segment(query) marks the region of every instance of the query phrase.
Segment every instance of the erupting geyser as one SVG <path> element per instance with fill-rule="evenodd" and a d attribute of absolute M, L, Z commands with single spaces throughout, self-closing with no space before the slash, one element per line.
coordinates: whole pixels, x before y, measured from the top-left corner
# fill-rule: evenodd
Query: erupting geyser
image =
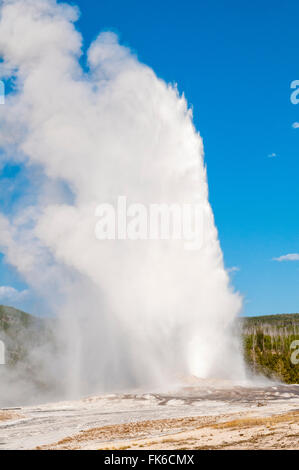
<path fill-rule="evenodd" d="M 48 373 L 70 393 L 96 392 L 136 386 L 153 386 L 192 374 L 203 377 L 243 378 L 243 365 L 238 340 L 232 333 L 233 322 L 241 306 L 241 299 L 230 287 L 208 197 L 208 190 L 201 138 L 194 128 L 191 112 L 175 87 L 157 78 L 151 69 L 138 61 L 129 49 L 120 45 L 114 33 L 102 32 L 89 48 L 84 69 L 80 63 L 82 37 L 73 25 L 78 11 L 73 7 L 50 0 L 13 0 L 2 2 L 0 28 L 0 53 L 4 61 L 1 65 L 2 75 L 13 76 L 15 91 L 6 97 L 6 105 L 1 107 L 0 135 L 3 161 L 17 161 L 31 179 L 24 199 L 11 217 L 1 216 L 1 245 L 8 262 L 17 268 L 28 284 L 45 303 L 47 310 L 58 317 L 58 334 L 64 355 L 54 358 L 43 352 Z M 148 204 L 200 204 L 203 208 L 203 237 L 201 250 L 185 250 L 183 240 L 98 240 L 95 235 L 95 207 L 104 203 L 115 205 L 119 196 L 126 196 L 129 203 Z"/>

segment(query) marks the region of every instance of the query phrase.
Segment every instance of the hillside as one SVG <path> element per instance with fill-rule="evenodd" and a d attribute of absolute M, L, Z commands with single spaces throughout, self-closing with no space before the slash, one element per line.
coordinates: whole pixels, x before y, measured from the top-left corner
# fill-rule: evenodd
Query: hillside
<path fill-rule="evenodd" d="M 280 314 L 276 315 L 243 318 L 242 323 L 244 342 L 244 349 L 245 359 L 251 370 L 255 373 L 261 373 L 270 378 L 278 378 L 287 383 L 299 383 L 299 364 L 293 364 L 291 360 L 291 356 L 295 349 L 291 349 L 292 342 L 299 339 L 299 314 Z"/>
<path fill-rule="evenodd" d="M 277 378 L 287 383 L 299 383 L 299 364 L 292 364 L 291 357 L 294 350 L 290 347 L 292 342 L 299 339 L 299 314 L 280 314 L 256 317 L 249 317 L 241 319 L 243 335 L 245 360 L 250 369 L 255 373 L 260 373 L 270 378 Z M 6 347 L 7 364 L 11 366 L 21 363 L 26 367 L 27 372 L 34 375 L 36 380 L 39 374 L 33 373 L 40 370 L 36 356 L 33 365 L 31 352 L 46 343 L 52 345 L 55 351 L 54 338 L 52 332 L 53 320 L 43 319 L 35 317 L 12 307 L 0 306 L 0 340 L 4 340 Z"/>
<path fill-rule="evenodd" d="M 5 343 L 6 349 L 6 362 L 9 366 L 21 361 L 25 363 L 32 348 L 41 344 L 50 334 L 49 322 L 26 313 L 20 310 L 11 307 L 0 305 L 0 339 Z"/>

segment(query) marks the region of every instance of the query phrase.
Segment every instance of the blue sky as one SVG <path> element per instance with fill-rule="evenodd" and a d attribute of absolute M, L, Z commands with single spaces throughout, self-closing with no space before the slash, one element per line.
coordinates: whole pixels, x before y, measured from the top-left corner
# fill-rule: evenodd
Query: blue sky
<path fill-rule="evenodd" d="M 298 39 L 299 2 L 293 0 L 281 1 L 203 1 L 187 0 L 183 2 L 166 0 L 149 2 L 112 0 L 106 1 L 76 0 L 82 14 L 77 26 L 83 34 L 86 48 L 102 29 L 112 29 L 120 35 L 121 41 L 136 52 L 140 60 L 153 68 L 157 75 L 169 82 L 176 82 L 194 110 L 194 121 L 204 140 L 211 201 L 227 267 L 238 267 L 232 274 L 233 285 L 245 296 L 244 314 L 250 315 L 291 312 L 299 312 L 299 261 L 274 261 L 273 258 L 292 253 L 299 253 L 299 219 L 298 215 L 299 197 L 298 173 L 299 167 L 299 129 L 292 128 L 292 123 L 299 120 L 299 105 L 292 104 L 290 83 L 299 78 Z M 5 265 L 0 257 L 1 285 L 10 285 L 22 290 L 26 288 L 13 270 Z M 19 175 L 17 169 L 6 170 L 5 178 L 19 177 L 25 186 L 26 174 Z M 2 197 L 1 205 L 6 203 Z"/>

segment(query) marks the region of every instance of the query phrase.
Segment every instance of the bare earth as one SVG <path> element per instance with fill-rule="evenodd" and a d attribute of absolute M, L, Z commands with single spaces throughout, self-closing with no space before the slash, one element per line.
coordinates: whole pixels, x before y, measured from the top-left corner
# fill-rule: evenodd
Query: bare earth
<path fill-rule="evenodd" d="M 0 449 L 112 449 L 160 449 L 299 449 L 299 386 L 275 385 L 259 387 L 248 387 L 232 386 L 228 384 L 203 383 L 199 385 L 185 386 L 168 393 L 152 393 L 120 394 L 96 396 L 74 401 L 47 404 L 34 407 L 22 407 L 18 410 L 0 410 Z"/>
<path fill-rule="evenodd" d="M 96 448 L 104 450 L 124 450 L 128 449 L 137 450 L 156 449 L 160 450 L 173 449 L 193 449 L 197 450 L 230 449 L 299 449 L 299 411 L 271 417 L 247 417 L 232 419 L 225 416 L 220 416 L 216 418 L 194 418 L 146 421 L 124 425 L 102 427 L 84 431 L 74 436 L 66 438 L 50 446 L 38 447 L 42 449 L 71 450 Z"/>
<path fill-rule="evenodd" d="M 22 417 L 23 416 L 17 413 L 12 410 L 0 410 L 0 422 L 3 421 L 5 421 L 14 420 Z"/>

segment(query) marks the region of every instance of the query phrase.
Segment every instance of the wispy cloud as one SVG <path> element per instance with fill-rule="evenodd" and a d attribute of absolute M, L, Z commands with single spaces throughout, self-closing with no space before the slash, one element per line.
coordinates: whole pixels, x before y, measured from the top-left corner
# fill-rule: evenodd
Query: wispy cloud
<path fill-rule="evenodd" d="M 295 129 L 299 128 L 299 122 L 294 122 L 292 125 L 293 128 Z"/>
<path fill-rule="evenodd" d="M 27 295 L 28 291 L 26 290 L 19 291 L 13 287 L 9 286 L 0 286 L 0 301 L 18 301 L 23 300 L 26 295 Z"/>
<path fill-rule="evenodd" d="M 299 261 L 299 253 L 292 253 L 294 254 L 289 254 L 285 255 L 275 258 L 272 259 L 279 262 L 286 261 Z"/>
<path fill-rule="evenodd" d="M 268 158 L 276 158 L 277 156 L 277 154 L 275 153 L 270 153 L 272 154 L 268 154 Z"/>
<path fill-rule="evenodd" d="M 234 267 L 227 268 L 227 272 L 229 273 L 238 272 L 240 271 L 240 268 L 236 266 L 232 266 Z"/>

